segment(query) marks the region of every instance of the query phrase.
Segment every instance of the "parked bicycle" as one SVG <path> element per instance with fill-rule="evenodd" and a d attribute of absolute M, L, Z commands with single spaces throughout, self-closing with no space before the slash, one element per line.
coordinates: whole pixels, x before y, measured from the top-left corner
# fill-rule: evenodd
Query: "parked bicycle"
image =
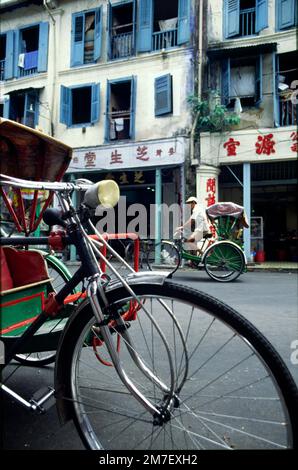
<path fill-rule="evenodd" d="M 98 203 L 111 207 L 117 203 L 120 191 L 114 181 L 106 181 L 95 184 L 39 181 L 23 180 L 8 174 L 0 176 L 2 187 L 19 188 L 55 192 L 62 210 L 46 209 L 43 216 L 48 225 L 62 225 L 63 231 L 50 235 L 48 243 L 63 246 L 74 244 L 81 261 L 78 271 L 56 292 L 48 275 L 44 259 L 38 252 L 16 250 L 11 246 L 20 244 L 20 237 L 1 240 L 4 275 L 2 279 L 1 339 L 5 345 L 5 363 L 2 367 L 1 390 L 30 411 L 44 412 L 54 396 L 61 423 L 72 419 L 88 449 L 221 449 L 290 448 L 298 446 L 298 425 L 297 420 L 298 394 L 297 388 L 285 364 L 270 344 L 257 329 L 230 307 L 203 293 L 171 282 L 163 272 L 135 272 L 109 245 L 90 220 Z M 57 350 L 54 387 L 37 391 L 31 399 L 21 396 L 8 386 L 5 377 L 6 368 L 18 354 Z M 3 120 L 0 124 L 3 167 L 7 173 L 14 173 L 10 166 L 12 148 L 16 149 L 14 156 L 21 164 L 29 156 L 25 148 L 15 146 L 16 141 L 30 142 L 31 154 L 35 144 L 46 143 L 41 147 L 47 156 L 48 144 L 55 148 L 55 141 L 23 126 Z M 131 274 L 123 278 L 102 253 L 102 244 L 119 260 L 124 263 Z M 65 304 L 73 310 L 58 334 L 45 326 L 63 316 Z M 117 278 L 111 282 L 101 271 L 97 258 L 103 259 Z M 74 191 L 84 192 L 83 204 L 78 208 L 74 207 L 71 197 Z M 44 238 L 26 236 L 21 240 L 22 244 L 46 242 Z M 38 298 L 40 303 L 35 304 L 34 318 L 26 302 Z M 81 282 L 84 286 L 80 293 L 72 293 Z M 12 283 L 9 288 L 3 289 L 3 281 Z M 20 269 L 26 258 L 26 271 Z M 14 307 L 19 304 L 17 317 Z M 91 230 L 96 237 L 90 239 Z M 13 294 L 14 301 L 7 300 Z"/>

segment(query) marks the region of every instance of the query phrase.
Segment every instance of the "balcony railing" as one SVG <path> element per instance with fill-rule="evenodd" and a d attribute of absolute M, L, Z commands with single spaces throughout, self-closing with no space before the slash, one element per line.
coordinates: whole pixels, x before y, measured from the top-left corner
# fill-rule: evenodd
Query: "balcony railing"
<path fill-rule="evenodd" d="M 246 9 L 240 10 L 240 26 L 239 35 L 241 36 L 245 36 L 254 35 L 255 33 L 255 8 L 248 8 L 250 9 Z"/>
<path fill-rule="evenodd" d="M 153 51 L 157 51 L 159 50 L 166 49 L 177 46 L 177 28 L 175 29 L 153 33 Z"/>
<path fill-rule="evenodd" d="M 5 72 L 5 59 L 1 60 L 0 61 L 0 81 L 3 81 L 4 80 Z"/>
<path fill-rule="evenodd" d="M 133 35 L 132 31 L 127 33 L 123 33 L 112 36 L 112 59 L 115 59 L 128 57 L 132 56 L 134 52 L 133 49 Z"/>
<path fill-rule="evenodd" d="M 286 126 L 297 125 L 298 121 L 297 119 L 298 111 L 298 105 L 293 103 L 290 98 L 289 100 L 280 99 L 279 104 L 279 124 L 281 127 Z"/>
<path fill-rule="evenodd" d="M 33 52 L 24 53 L 19 55 L 19 76 L 22 77 L 28 76 L 34 74 L 38 73 L 38 51 L 31 51 Z"/>

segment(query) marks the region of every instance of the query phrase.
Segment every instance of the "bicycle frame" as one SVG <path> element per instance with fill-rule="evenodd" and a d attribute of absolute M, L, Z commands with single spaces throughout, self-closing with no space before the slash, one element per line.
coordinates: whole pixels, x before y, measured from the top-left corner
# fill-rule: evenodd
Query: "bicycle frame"
<path fill-rule="evenodd" d="M 125 342 L 127 348 L 132 359 L 145 376 L 164 392 L 165 397 L 163 406 L 167 408 L 174 396 L 174 371 L 170 349 L 163 334 L 150 313 L 139 300 L 127 280 L 122 277 L 108 261 L 99 249 L 103 244 L 136 276 L 135 272 L 108 244 L 104 237 L 98 232 L 88 218 L 88 224 L 94 231 L 100 242 L 89 237 L 82 224 L 78 213 L 72 206 L 70 194 L 75 190 L 87 190 L 91 185 L 63 183 L 35 183 L 8 177 L 1 175 L 1 183 L 9 184 L 13 186 L 31 188 L 36 190 L 43 189 L 55 191 L 59 200 L 65 220 L 61 220 L 61 225 L 65 225 L 67 236 L 64 241 L 75 246 L 82 263 L 80 268 L 58 293 L 50 294 L 45 304 L 44 309 L 25 331 L 5 352 L 5 364 L 1 366 L 1 371 L 5 368 L 19 351 L 24 348 L 43 324 L 49 319 L 53 319 L 59 314 L 59 310 L 68 296 L 72 293 L 75 287 L 82 282 L 87 281 L 86 294 L 115 368 L 121 380 L 133 396 L 157 419 L 162 416 L 162 410 L 154 406 L 131 381 L 120 363 L 118 354 L 113 342 L 109 324 L 111 320 L 108 302 L 105 293 L 106 279 L 98 264 L 95 253 L 101 258 L 114 273 L 118 279 L 150 319 L 162 338 L 166 347 L 171 371 L 170 388 L 161 382 L 143 362 L 136 352 L 122 317 L 119 313 L 114 313 L 113 321 L 124 330 Z M 42 405 L 47 398 L 43 397 L 40 401 L 28 402 L 1 383 L 2 390 L 12 396 L 27 408 L 42 411 Z M 164 282 L 166 275 L 158 274 L 158 282 Z M 51 396 L 54 391 L 46 393 L 46 397 Z M 145 281 L 148 283 L 148 273 Z M 27 243 L 31 240 L 26 237 Z M 22 239 L 18 238 L 19 245 Z"/>

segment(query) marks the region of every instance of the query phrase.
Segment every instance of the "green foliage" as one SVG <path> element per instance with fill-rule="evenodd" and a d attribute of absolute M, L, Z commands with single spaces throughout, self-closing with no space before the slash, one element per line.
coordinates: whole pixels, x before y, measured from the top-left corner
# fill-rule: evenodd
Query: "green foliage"
<path fill-rule="evenodd" d="M 197 96 L 193 95 L 188 98 L 188 101 L 191 105 L 194 116 L 197 116 L 196 134 L 198 135 L 201 132 L 215 132 L 228 131 L 234 126 L 239 124 L 240 120 L 239 116 L 234 113 L 227 110 L 226 106 L 219 104 L 215 104 L 212 110 L 208 101 L 200 101 Z"/>

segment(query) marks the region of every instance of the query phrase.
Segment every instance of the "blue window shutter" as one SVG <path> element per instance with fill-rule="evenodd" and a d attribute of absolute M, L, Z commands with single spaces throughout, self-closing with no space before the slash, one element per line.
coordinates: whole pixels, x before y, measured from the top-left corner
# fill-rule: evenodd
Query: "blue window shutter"
<path fill-rule="evenodd" d="M 71 107 L 71 89 L 68 88 L 62 85 L 61 87 L 60 98 L 60 122 L 66 125 L 67 126 L 71 125 L 70 115 Z"/>
<path fill-rule="evenodd" d="M 106 110 L 106 114 L 105 133 L 105 142 L 109 142 L 110 140 L 110 113 L 110 104 L 111 88 L 111 84 L 109 80 L 107 80 L 107 93 Z"/>
<path fill-rule="evenodd" d="M 262 68 L 263 57 L 261 53 L 258 58 L 256 60 L 256 65 L 255 84 L 255 97 L 256 105 L 260 104 L 263 98 L 262 93 Z"/>
<path fill-rule="evenodd" d="M 100 8 L 96 9 L 95 14 L 95 26 L 94 47 L 94 60 L 96 61 L 101 57 L 101 53 L 102 33 L 102 5 Z"/>
<path fill-rule="evenodd" d="M 100 109 L 100 84 L 94 84 L 92 85 L 91 104 L 91 123 L 94 124 L 94 123 L 99 121 Z"/>
<path fill-rule="evenodd" d="M 152 45 L 153 16 L 153 0 L 140 0 L 139 5 L 139 14 L 138 23 L 139 27 L 138 34 L 138 51 L 141 52 L 151 51 Z"/>
<path fill-rule="evenodd" d="M 14 41 L 15 37 L 14 32 L 13 30 L 6 32 L 6 48 L 5 67 L 4 76 L 5 80 L 13 78 L 14 74 Z"/>
<path fill-rule="evenodd" d="M 278 2 L 278 29 L 285 29 L 291 27 L 295 25 L 295 0 L 277 0 Z"/>
<path fill-rule="evenodd" d="M 230 58 L 222 60 L 222 69 L 221 82 L 222 100 L 222 104 L 226 106 L 230 103 Z"/>
<path fill-rule="evenodd" d="M 85 15 L 81 13 L 72 15 L 72 20 L 71 43 L 71 67 L 81 65 L 84 63 L 84 42 L 85 20 Z"/>
<path fill-rule="evenodd" d="M 10 100 L 9 98 L 4 100 L 3 113 L 3 117 L 9 119 L 10 117 Z"/>
<path fill-rule="evenodd" d="M 171 113 L 172 111 L 172 76 L 169 74 L 162 76 L 155 79 L 155 116 L 158 116 Z"/>
<path fill-rule="evenodd" d="M 136 29 L 136 0 L 133 0 L 133 5 L 132 20 L 133 24 L 132 41 L 132 53 L 135 54 L 136 49 L 135 45 Z"/>
<path fill-rule="evenodd" d="M 177 40 L 178 44 L 181 44 L 189 42 L 190 38 L 190 0 L 179 0 L 178 13 L 178 33 Z"/>
<path fill-rule="evenodd" d="M 256 0 L 256 20 L 255 18 L 256 23 L 255 28 L 256 32 L 259 32 L 264 29 L 268 27 L 268 0 Z"/>
<path fill-rule="evenodd" d="M 19 55 L 22 51 L 21 50 L 21 31 L 19 30 L 15 30 L 17 31 L 14 31 L 15 40 L 14 41 L 15 46 L 14 51 L 14 77 L 19 77 L 19 69 L 18 65 L 19 59 Z"/>
<path fill-rule="evenodd" d="M 48 55 L 48 47 L 49 27 L 49 23 L 47 22 L 42 22 L 39 26 L 39 34 L 38 55 L 38 72 L 43 72 L 47 71 Z"/>
<path fill-rule="evenodd" d="M 227 38 L 235 36 L 239 34 L 240 26 L 240 0 L 225 0 L 224 8 L 225 22 L 225 37 Z"/>
<path fill-rule="evenodd" d="M 131 82 L 131 96 L 130 109 L 131 113 L 130 120 L 130 139 L 135 139 L 135 129 L 136 109 L 136 78 L 137 77 L 133 76 Z"/>

